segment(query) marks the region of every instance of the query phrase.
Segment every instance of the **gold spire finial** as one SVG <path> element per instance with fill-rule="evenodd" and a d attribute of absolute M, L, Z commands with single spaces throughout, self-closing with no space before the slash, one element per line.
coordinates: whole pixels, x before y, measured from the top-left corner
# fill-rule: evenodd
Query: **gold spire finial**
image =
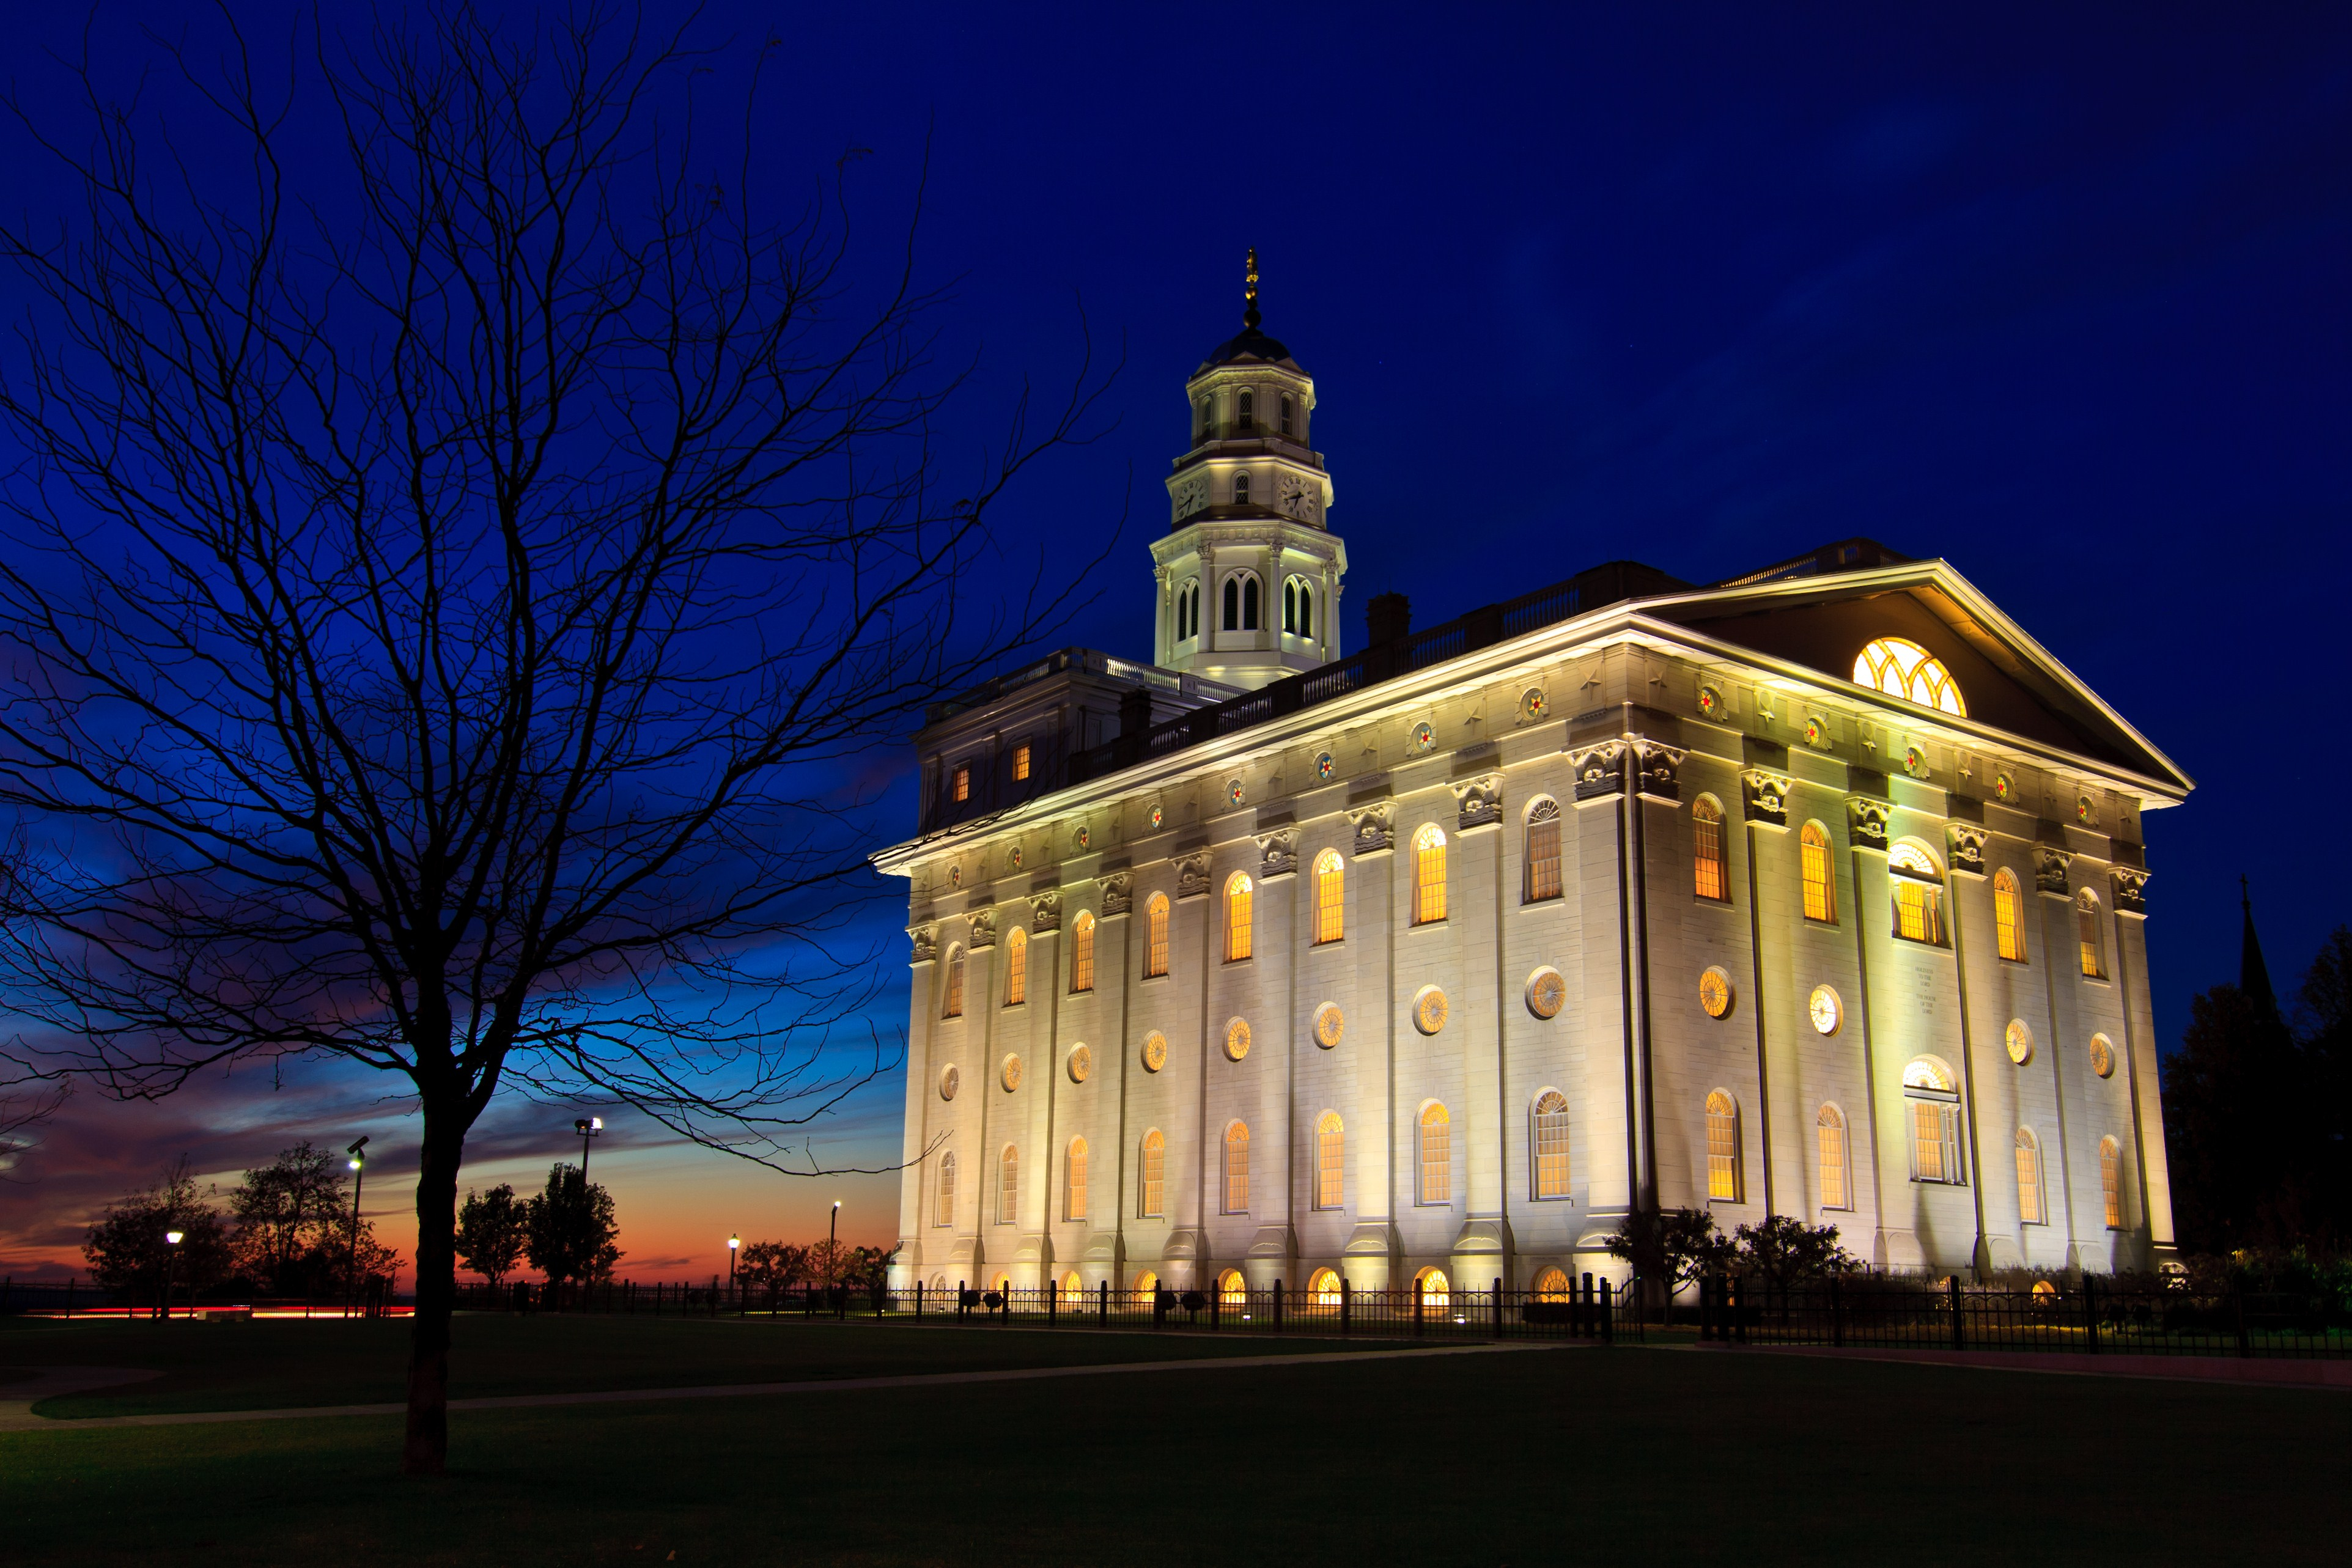
<path fill-rule="evenodd" d="M 1245 306 L 1244 327 L 1253 330 L 1258 327 L 1261 318 L 1257 304 L 1259 277 L 1257 257 L 1254 246 L 1247 250 L 1245 282 Z"/>

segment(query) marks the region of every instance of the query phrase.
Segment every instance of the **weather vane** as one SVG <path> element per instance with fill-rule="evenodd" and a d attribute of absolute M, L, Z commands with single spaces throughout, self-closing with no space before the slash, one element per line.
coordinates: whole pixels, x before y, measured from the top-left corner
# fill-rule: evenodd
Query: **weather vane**
<path fill-rule="evenodd" d="M 1258 327 L 1261 318 L 1257 304 L 1259 274 L 1255 250 L 1254 246 L 1248 248 L 1246 262 L 1244 325 L 1253 330 Z"/>

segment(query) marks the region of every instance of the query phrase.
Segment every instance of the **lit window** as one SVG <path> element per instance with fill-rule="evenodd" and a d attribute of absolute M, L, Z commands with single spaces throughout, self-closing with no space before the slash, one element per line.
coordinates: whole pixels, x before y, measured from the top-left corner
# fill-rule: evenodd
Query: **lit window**
<path fill-rule="evenodd" d="M 1727 1093 L 1718 1090 L 1709 1093 L 1705 1105 L 1707 1136 L 1708 1197 L 1713 1199 L 1735 1202 L 1740 1201 L 1743 1174 L 1737 1104 Z"/>
<path fill-rule="evenodd" d="M 963 1009 L 964 969 L 965 953 L 961 944 L 950 947 L 947 965 L 946 995 L 942 1016 L 950 1018 L 961 1017 Z"/>
<path fill-rule="evenodd" d="M 1236 873 L 1228 881 L 1225 891 L 1225 960 L 1230 962 L 1249 958 L 1252 954 L 1252 881 L 1245 873 Z"/>
<path fill-rule="evenodd" d="M 1825 1209 L 1847 1209 L 1850 1206 L 1847 1174 L 1846 1127 L 1842 1113 L 1833 1105 L 1822 1104 L 1817 1114 L 1817 1153 L 1820 1206 Z"/>
<path fill-rule="evenodd" d="M 2103 1137 L 2098 1147 L 2100 1172 L 2105 1208 L 2105 1227 L 2111 1229 L 2121 1229 L 2124 1225 L 2119 1145 L 2113 1136 Z"/>
<path fill-rule="evenodd" d="M 1534 1197 L 1538 1199 L 1564 1198 L 1570 1197 L 1570 1132 L 1569 1103 L 1558 1091 L 1546 1091 L 1537 1101 L 1533 1111 Z"/>
<path fill-rule="evenodd" d="M 1080 1298 L 1083 1289 L 1081 1276 L 1075 1270 L 1068 1270 L 1063 1277 L 1060 1287 L 1061 1299 L 1065 1304 L 1075 1302 Z"/>
<path fill-rule="evenodd" d="M 1958 1139 L 1958 1097 L 1952 1074 L 1939 1062 L 1921 1057 L 1907 1065 L 1902 1078 L 1911 1129 L 1912 1178 L 1918 1182 L 1959 1185 L 1964 1180 Z"/>
<path fill-rule="evenodd" d="M 2027 962 L 2028 956 L 2022 915 L 2022 904 L 2019 882 L 2012 873 L 2004 868 L 1996 872 L 1993 883 L 1998 952 L 2000 958 L 2020 962 Z"/>
<path fill-rule="evenodd" d="M 1082 1136 L 1071 1139 L 1066 1155 L 1064 1218 L 1066 1221 L 1084 1221 L 1087 1217 L 1087 1144 Z"/>
<path fill-rule="evenodd" d="M 1895 908 L 1895 935 L 1908 940 L 1938 946 L 1944 941 L 1941 919 L 1942 874 L 1931 858 L 1916 845 L 1906 841 L 1895 844 L 1889 852 L 1888 862 Z"/>
<path fill-rule="evenodd" d="M 1025 781 L 1031 777 L 1031 746 L 1024 741 L 1014 747 L 1013 771 L 1015 781 Z"/>
<path fill-rule="evenodd" d="M 1325 1266 L 1315 1270 L 1308 1281 L 1307 1300 L 1308 1304 L 1318 1308 L 1335 1309 L 1341 1304 L 1344 1290 L 1340 1276 L 1336 1270 Z"/>
<path fill-rule="evenodd" d="M 1444 1105 L 1433 1103 L 1423 1109 L 1420 1118 L 1420 1163 L 1419 1202 L 1425 1205 L 1443 1205 L 1451 1201 L 1450 1116 Z"/>
<path fill-rule="evenodd" d="M 1966 716 L 1966 705 L 1945 666 L 1918 644 L 1899 638 L 1882 638 L 1870 642 L 1857 657 L 1853 667 L 1853 681 L 1886 694 L 1958 716 Z"/>
<path fill-rule="evenodd" d="M 1246 1214 L 1250 1202 L 1249 1134 L 1246 1124 L 1237 1122 L 1229 1126 L 1224 1135 L 1223 1193 L 1223 1212 L 1229 1214 Z"/>
<path fill-rule="evenodd" d="M 1221 1305 L 1227 1309 L 1238 1309 L 1247 1305 L 1247 1286 L 1245 1278 L 1238 1270 L 1227 1269 L 1218 1275 L 1216 1285 Z"/>
<path fill-rule="evenodd" d="M 1559 898 L 1562 891 L 1559 810 L 1556 802 L 1547 797 L 1532 801 L 1528 812 L 1524 853 L 1525 873 L 1524 901 L 1530 903 Z"/>
<path fill-rule="evenodd" d="M 1327 1112 L 1318 1120 L 1317 1131 L 1317 1180 L 1315 1207 L 1321 1209 L 1337 1209 L 1342 1206 L 1345 1138 L 1342 1120 L 1336 1113 Z"/>
<path fill-rule="evenodd" d="M 1808 821 L 1801 832 L 1801 870 L 1805 918 L 1828 923 L 1835 919 L 1835 905 L 1832 871 L 1832 856 L 1828 833 L 1818 821 Z"/>
<path fill-rule="evenodd" d="M 1018 1191 L 1018 1155 L 1014 1146 L 1008 1145 L 1003 1148 L 1000 1159 L 999 1203 L 997 1223 L 1008 1225 L 1016 1223 Z"/>
<path fill-rule="evenodd" d="M 1286 437 L 1293 434 L 1293 399 L 1286 392 L 1279 399 L 1280 433 Z"/>
<path fill-rule="evenodd" d="M 2047 1224 L 2038 1141 L 2031 1130 L 2021 1127 L 2015 1136 L 2015 1166 L 2019 1194 L 2020 1214 L 2021 1224 Z"/>
<path fill-rule="evenodd" d="M 1538 1273 L 1533 1282 L 1533 1291 L 1538 1300 L 1551 1301 L 1570 1300 L 1571 1292 L 1570 1276 L 1559 1267 L 1547 1267 Z"/>
<path fill-rule="evenodd" d="M 1444 1270 L 1433 1266 L 1422 1269 L 1415 1275 L 1416 1292 L 1425 1309 L 1444 1311 L 1449 1304 L 1449 1282 Z"/>
<path fill-rule="evenodd" d="M 1699 897 L 1719 901 L 1728 900 L 1728 894 L 1721 828 L 1722 814 L 1720 807 L 1710 798 L 1702 797 L 1693 807 L 1695 891 Z"/>
<path fill-rule="evenodd" d="M 1165 894 L 1155 894 L 1149 900 L 1147 916 L 1148 935 L 1145 973 L 1147 977 L 1162 977 L 1168 974 L 1170 904 Z"/>
<path fill-rule="evenodd" d="M 1254 429 L 1254 390 L 1245 388 L 1238 392 L 1236 406 L 1236 421 L 1239 427 L 1245 432 Z"/>
<path fill-rule="evenodd" d="M 2099 916 L 2099 904 L 2096 895 L 2085 888 L 2078 894 L 2076 904 L 2081 973 L 2087 977 L 2104 977 L 2105 974 L 2103 936 Z"/>
<path fill-rule="evenodd" d="M 955 1155 L 951 1150 L 941 1155 L 935 1205 L 935 1226 L 948 1226 L 952 1224 L 956 1186 Z"/>
<path fill-rule="evenodd" d="M 1086 992 L 1094 989 L 1094 956 L 1096 920 L 1091 912 L 1079 912 L 1073 920 L 1072 934 L 1071 988 L 1073 992 Z"/>
<path fill-rule="evenodd" d="M 1159 1289 L 1160 1281 L 1156 1271 L 1146 1270 L 1139 1272 L 1135 1277 L 1133 1289 L 1138 1295 L 1148 1299 L 1155 1296 Z"/>
<path fill-rule="evenodd" d="M 964 802 L 970 800 L 971 772 L 969 765 L 959 765 L 952 772 L 952 800 L 957 802 Z"/>
<path fill-rule="evenodd" d="M 1156 1218 L 1163 1215 L 1165 1138 L 1158 1129 L 1152 1129 L 1146 1134 L 1142 1142 L 1140 1164 L 1140 1215 L 1146 1218 Z"/>
<path fill-rule="evenodd" d="M 1008 933 L 1006 944 L 1008 965 L 1005 1000 L 1007 1007 L 1025 1002 L 1025 988 L 1028 935 L 1023 927 L 1013 926 Z"/>
<path fill-rule="evenodd" d="M 1447 892 L 1444 835 L 1433 822 L 1420 829 L 1413 839 L 1414 862 L 1413 923 L 1420 925 L 1446 918 Z"/>
<path fill-rule="evenodd" d="M 1337 851 L 1327 849 L 1319 853 L 1315 862 L 1315 941 L 1319 944 L 1342 940 L 1344 926 L 1344 862 Z"/>

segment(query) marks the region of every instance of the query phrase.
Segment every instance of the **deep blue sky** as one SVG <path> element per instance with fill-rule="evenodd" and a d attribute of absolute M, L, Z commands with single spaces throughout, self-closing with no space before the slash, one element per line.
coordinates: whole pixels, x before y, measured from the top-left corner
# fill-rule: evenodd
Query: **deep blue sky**
<path fill-rule="evenodd" d="M 1164 522 L 1160 476 L 1185 437 L 1182 377 L 1238 324 L 1241 254 L 1261 249 L 1266 322 L 1318 381 L 1318 426 L 1351 559 L 1349 638 L 1372 592 L 1407 589 L 1423 623 L 1622 556 L 1705 581 L 1853 533 L 1951 560 L 2200 781 L 2188 807 L 2148 821 L 2159 1033 L 2176 1039 L 2194 991 L 2236 972 L 2239 873 L 2251 875 L 2273 971 L 2288 980 L 2352 903 L 2312 862 L 2336 850 L 2333 807 L 2351 761 L 2341 715 L 2352 424 L 2352 13 L 2339 7 L 1801 7 L 1759 21 L 1750 7 L 1436 9 L 829 7 L 740 5 L 706 12 L 724 84 L 768 36 L 780 37 L 758 126 L 765 174 L 811 182 L 850 148 L 858 219 L 879 249 L 903 221 L 928 138 L 931 160 L 921 255 L 930 278 L 957 283 L 939 319 L 946 357 L 977 351 L 985 369 L 943 435 L 959 453 L 994 436 L 1013 376 L 1064 377 L 1076 355 L 1076 303 L 1128 365 L 1108 402 L 1117 428 L 1021 490 L 999 518 L 1009 561 L 971 592 L 998 594 L 1034 549 L 1081 560 L 1128 515 L 1114 562 L 1078 599 L 1067 641 L 1149 655 L 1149 538 Z M 81 18 L 63 9 L 14 16 L 0 69 L 37 111 L 57 107 L 43 47 L 74 46 Z M 110 5 L 98 23 L 99 51 L 126 74 L 147 50 L 137 27 L 176 8 Z M 0 126 L 0 202 L 36 208 L 58 197 Z M 259 41 L 286 37 L 283 8 L 237 6 Z"/>

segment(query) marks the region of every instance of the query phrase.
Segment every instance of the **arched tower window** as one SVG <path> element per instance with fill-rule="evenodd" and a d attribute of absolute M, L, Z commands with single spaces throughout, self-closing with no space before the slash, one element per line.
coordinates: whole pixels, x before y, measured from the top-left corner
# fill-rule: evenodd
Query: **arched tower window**
<path fill-rule="evenodd" d="M 1342 1207 L 1345 1140 L 1343 1122 L 1336 1112 L 1325 1112 L 1317 1124 L 1315 1207 L 1319 1209 L 1337 1209 Z"/>
<path fill-rule="evenodd" d="M 935 1225 L 943 1227 L 952 1225 L 956 1184 L 955 1154 L 951 1150 L 941 1154 L 935 1202 Z"/>
<path fill-rule="evenodd" d="M 1314 863 L 1315 913 L 1315 942 L 1319 944 L 1341 940 L 1344 934 L 1344 861 L 1336 850 L 1327 849 L 1318 855 Z"/>
<path fill-rule="evenodd" d="M 1560 897 L 1562 890 L 1560 831 L 1560 813 L 1557 802 L 1549 797 L 1538 797 L 1527 809 L 1523 853 L 1523 903 L 1539 902 Z"/>
<path fill-rule="evenodd" d="M 1255 401 L 1253 389 L 1244 388 L 1237 393 L 1236 422 L 1240 430 L 1244 433 L 1253 432 L 1255 425 Z"/>
<path fill-rule="evenodd" d="M 1017 1223 L 1018 1177 L 1018 1155 L 1016 1147 L 1008 1144 L 1003 1149 L 1000 1159 L 997 1224 L 1009 1225 Z"/>
<path fill-rule="evenodd" d="M 1280 396 L 1278 404 L 1280 434 L 1286 437 L 1294 434 L 1294 410 L 1293 400 L 1289 394 L 1285 393 Z"/>
<path fill-rule="evenodd" d="M 1446 852 L 1444 834 L 1433 822 L 1420 829 L 1414 838 L 1413 924 L 1420 925 L 1445 919 L 1447 904 Z"/>
<path fill-rule="evenodd" d="M 1011 1006 L 1025 1002 L 1028 933 L 1022 927 L 1015 925 L 1008 932 L 1006 942 L 1008 966 L 1004 1005 Z"/>
<path fill-rule="evenodd" d="M 1570 1175 L 1569 1104 L 1563 1094 L 1549 1089 L 1538 1097 L 1532 1112 L 1532 1133 L 1534 1187 L 1533 1197 L 1538 1199 L 1569 1197 Z"/>
<path fill-rule="evenodd" d="M 1176 624 L 1175 640 L 1181 643 L 1199 635 L 1200 588 L 1197 580 L 1188 580 L 1178 588 L 1175 603 Z"/>
<path fill-rule="evenodd" d="M 1233 485 L 1233 501 L 1235 506 L 1247 506 L 1251 500 L 1251 476 L 1246 470 L 1235 475 Z"/>
<path fill-rule="evenodd" d="M 1260 612 L 1260 587 L 1256 576 L 1248 572 L 1237 572 L 1226 578 L 1223 592 L 1223 629 L 1228 631 L 1258 630 Z"/>
<path fill-rule="evenodd" d="M 1944 1064 L 1931 1058 L 1919 1058 L 1907 1064 L 1903 1074 L 1903 1088 L 1912 1132 L 1912 1178 L 1917 1182 L 1961 1185 L 1964 1179 L 1958 1134 L 1958 1096 L 1954 1077 Z"/>
<path fill-rule="evenodd" d="M 1071 946 L 1071 988 L 1073 992 L 1087 992 L 1094 988 L 1096 920 L 1092 913 L 1081 911 L 1073 919 Z"/>
<path fill-rule="evenodd" d="M 2114 1136 L 2102 1137 L 2098 1148 L 2100 1174 L 2105 1208 L 2105 1221 L 2107 1228 L 2120 1230 L 2124 1226 L 2124 1218 L 2119 1145 Z"/>
<path fill-rule="evenodd" d="M 1255 575 L 1245 577 L 1243 581 L 1243 609 L 1242 630 L 1256 631 L 1260 624 L 1260 585 Z"/>
<path fill-rule="evenodd" d="M 1998 952 L 2000 958 L 2020 962 L 2029 960 L 2022 913 L 2022 902 L 2019 880 L 2010 870 L 2003 868 L 1996 872 L 1993 883 Z"/>
<path fill-rule="evenodd" d="M 1827 831 L 1819 821 L 1807 821 L 1801 831 L 1801 870 L 1804 915 L 1810 920 L 1831 922 L 1835 919 L 1835 905 L 1832 871 L 1832 854 Z"/>
<path fill-rule="evenodd" d="M 1086 1139 L 1081 1136 L 1071 1139 L 1066 1153 L 1064 1218 L 1066 1221 L 1084 1221 L 1087 1217 L 1087 1146 Z"/>
<path fill-rule="evenodd" d="M 1708 1196 L 1711 1199 L 1737 1202 L 1740 1200 L 1744 1177 L 1737 1103 L 1727 1092 L 1719 1090 L 1709 1092 L 1705 1104 L 1707 1146 Z"/>
<path fill-rule="evenodd" d="M 1246 873 L 1235 873 L 1228 880 L 1225 889 L 1225 960 L 1230 963 L 1252 956 L 1252 911 L 1253 882 Z"/>
<path fill-rule="evenodd" d="M 1223 1138 L 1223 1212 L 1229 1214 L 1248 1213 L 1250 1201 L 1249 1132 L 1244 1123 L 1235 1122 L 1228 1126 Z"/>
<path fill-rule="evenodd" d="M 1722 808 L 1710 797 L 1702 796 L 1692 808 L 1695 890 L 1698 897 L 1717 901 L 1728 900 L 1728 886 L 1722 834 Z"/>
<path fill-rule="evenodd" d="M 1846 1123 L 1841 1111 L 1832 1104 L 1822 1104 L 1817 1114 L 1817 1180 L 1821 1208 L 1843 1210 L 1851 1207 L 1848 1178 Z"/>
<path fill-rule="evenodd" d="M 963 1010 L 965 950 L 961 944 L 950 946 L 948 958 L 943 1017 L 952 1018 L 961 1017 Z"/>
<path fill-rule="evenodd" d="M 2081 973 L 2087 977 L 2105 977 L 2105 968 L 2099 901 L 2095 894 L 2086 888 L 2077 894 L 2076 907 Z"/>
<path fill-rule="evenodd" d="M 1149 901 L 1147 907 L 1147 948 L 1145 972 L 1146 977 L 1165 977 L 1169 971 L 1169 947 L 1170 904 L 1165 894 L 1154 894 Z"/>
<path fill-rule="evenodd" d="M 1966 705 L 1944 664 L 1917 644 L 1900 638 L 1879 638 L 1868 643 L 1855 660 L 1853 677 L 1855 683 L 1925 706 L 1959 716 L 1966 716 Z"/>
<path fill-rule="evenodd" d="M 1303 638 L 1313 636 L 1313 589 L 1306 579 L 1295 576 L 1286 579 L 1284 585 L 1282 630 L 1286 633 Z"/>
<path fill-rule="evenodd" d="M 1297 579 L 1286 579 L 1284 583 L 1282 629 L 1286 634 L 1296 634 L 1297 623 Z"/>
<path fill-rule="evenodd" d="M 1903 939 L 1939 946 L 1944 940 L 1941 918 L 1942 873 L 1932 858 L 1917 845 L 1906 840 L 1891 847 L 1887 861 L 1894 904 L 1894 934 Z"/>
<path fill-rule="evenodd" d="M 1197 413 L 1200 443 L 1204 444 L 1213 438 L 1214 431 L 1213 397 L 1204 397 L 1198 406 Z"/>
<path fill-rule="evenodd" d="M 1237 631 L 1240 626 L 1240 580 L 1238 577 L 1227 577 L 1223 592 L 1223 613 L 1221 622 L 1222 630 Z"/>
<path fill-rule="evenodd" d="M 1165 1138 L 1160 1130 L 1155 1128 L 1147 1132 L 1142 1141 L 1139 1166 L 1139 1214 L 1145 1218 L 1158 1218 L 1164 1214 L 1164 1175 Z"/>
<path fill-rule="evenodd" d="M 1420 1134 L 1418 1201 L 1424 1205 L 1444 1205 L 1451 1202 L 1451 1161 L 1450 1114 L 1443 1103 L 1432 1103 L 1423 1109 L 1418 1122 Z"/>
<path fill-rule="evenodd" d="M 2029 1128 L 2020 1127 L 2015 1135 L 2015 1167 L 2018 1185 L 2021 1222 L 2026 1224 L 2047 1224 L 2047 1218 L 2038 1139 Z"/>

